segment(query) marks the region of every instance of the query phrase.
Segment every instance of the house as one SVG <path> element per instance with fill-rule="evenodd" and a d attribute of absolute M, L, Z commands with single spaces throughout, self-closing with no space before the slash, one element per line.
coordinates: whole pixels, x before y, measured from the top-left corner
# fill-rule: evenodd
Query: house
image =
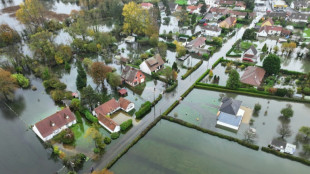
<path fill-rule="evenodd" d="M 220 5 L 225 6 L 231 6 L 235 5 L 235 1 L 229 0 L 220 0 L 219 3 Z"/>
<path fill-rule="evenodd" d="M 203 5 L 204 4 L 198 4 L 197 6 L 195 5 L 190 5 L 186 7 L 188 8 L 186 8 L 189 13 L 191 13 L 200 14 L 200 10 Z"/>
<path fill-rule="evenodd" d="M 228 12 L 230 13 L 231 17 L 241 18 L 245 18 L 247 16 L 247 12 L 233 11 Z"/>
<path fill-rule="evenodd" d="M 288 14 L 285 12 L 270 12 L 266 14 L 266 17 L 273 18 L 284 19 L 288 17 Z"/>
<path fill-rule="evenodd" d="M 32 130 L 36 133 L 39 138 L 45 142 L 51 139 L 62 131 L 68 128 L 74 124 L 76 124 L 76 118 L 74 114 L 71 111 L 69 107 L 55 113 L 52 115 L 38 122 L 33 126 Z"/>
<path fill-rule="evenodd" d="M 288 7 L 285 1 L 283 0 L 275 0 L 270 4 L 272 4 L 272 8 L 275 10 L 279 10 L 277 11 L 281 10 L 284 10 Z"/>
<path fill-rule="evenodd" d="M 120 130 L 120 126 L 111 119 L 108 116 L 114 113 L 119 110 L 122 110 L 126 112 L 130 112 L 135 107 L 133 103 L 126 99 L 121 97 L 118 101 L 113 98 L 107 102 L 101 105 L 94 109 L 93 114 L 94 115 L 97 117 L 98 117 L 99 124 L 103 126 L 105 128 L 110 132 L 112 133 L 119 132 Z"/>
<path fill-rule="evenodd" d="M 135 37 L 131 36 L 127 36 L 129 37 L 125 38 L 125 42 L 130 43 L 134 43 L 135 41 Z"/>
<path fill-rule="evenodd" d="M 241 101 L 230 98 L 224 97 L 226 98 L 223 98 L 220 108 L 217 115 L 218 115 L 217 120 L 217 125 L 221 126 L 235 130 L 238 130 L 242 120 L 245 111 L 241 109 L 240 108 L 242 102 Z"/>
<path fill-rule="evenodd" d="M 200 48 L 205 45 L 205 42 L 206 38 L 204 37 L 198 37 L 196 38 L 190 42 L 185 46 L 188 48 L 194 49 L 196 48 Z"/>
<path fill-rule="evenodd" d="M 216 0 L 205 0 L 205 4 L 212 7 L 217 7 L 218 5 L 218 1 Z"/>
<path fill-rule="evenodd" d="M 302 22 L 307 23 L 310 16 L 310 14 L 302 13 L 293 13 L 289 16 L 289 20 L 293 22 Z"/>
<path fill-rule="evenodd" d="M 260 0 L 255 0 L 255 6 L 254 10 L 257 11 L 266 12 L 267 8 L 266 3 L 266 1 Z"/>
<path fill-rule="evenodd" d="M 310 2 L 306 0 L 294 0 L 293 2 L 292 0 L 291 7 L 292 9 L 299 10 L 304 9 L 309 7 Z"/>
<path fill-rule="evenodd" d="M 151 75 L 152 72 L 156 72 L 164 67 L 164 63 L 165 63 L 159 54 L 156 54 L 156 55 L 150 58 L 149 58 L 141 63 L 140 66 L 139 65 L 141 71 L 147 74 Z"/>
<path fill-rule="evenodd" d="M 121 77 L 123 81 L 131 86 L 135 86 L 140 84 L 141 83 L 145 82 L 145 76 L 142 72 L 142 71 L 139 70 L 129 66 L 126 66 L 123 70 L 121 76 Z"/>
<path fill-rule="evenodd" d="M 203 26 L 202 29 L 202 33 L 203 33 L 207 36 L 211 36 L 218 37 L 221 33 L 222 29 L 216 25 L 205 25 L 207 26 Z"/>
<path fill-rule="evenodd" d="M 273 139 L 269 146 L 270 147 L 274 149 L 283 153 L 287 153 L 293 155 L 296 150 L 296 145 L 288 143 L 280 139 Z"/>
<path fill-rule="evenodd" d="M 261 27 L 268 26 L 273 26 L 274 24 L 273 20 L 271 19 L 273 18 L 268 18 L 268 19 L 264 21 L 261 25 Z"/>
<path fill-rule="evenodd" d="M 152 8 L 153 8 L 153 4 L 151 3 L 142 3 L 140 4 L 143 9 L 147 9 L 148 10 Z"/>
<path fill-rule="evenodd" d="M 219 23 L 219 26 L 222 28 L 229 28 L 234 27 L 237 21 L 237 18 L 235 17 L 229 17 L 227 18 L 223 21 Z"/>
<path fill-rule="evenodd" d="M 263 79 L 266 72 L 265 71 L 263 68 L 252 66 L 248 66 L 243 74 L 240 79 L 240 83 L 241 81 L 242 83 L 254 86 L 260 86 L 262 82 L 262 78 Z"/>
<path fill-rule="evenodd" d="M 280 26 L 264 26 L 263 28 L 262 26 L 258 32 L 258 36 L 263 37 L 267 37 L 269 35 L 275 35 L 280 36 L 281 33 L 283 28 Z"/>
<path fill-rule="evenodd" d="M 244 2 L 242 1 L 236 1 L 235 4 L 234 10 L 245 10 L 246 8 L 246 6 Z"/>
<path fill-rule="evenodd" d="M 246 61 L 252 62 L 256 62 L 258 57 L 257 54 L 258 53 L 255 47 L 252 45 L 249 49 L 244 52 L 243 56 L 243 60 Z"/>
<path fill-rule="evenodd" d="M 198 0 L 187 0 L 187 5 L 196 5 L 198 2 Z"/>
<path fill-rule="evenodd" d="M 178 5 L 173 2 L 174 1 L 169 1 L 168 4 L 169 8 L 171 12 L 172 13 L 176 11 L 177 6 Z"/>
<path fill-rule="evenodd" d="M 283 28 L 281 34 L 281 36 L 285 37 L 289 37 L 291 35 L 291 31 L 287 29 Z"/>

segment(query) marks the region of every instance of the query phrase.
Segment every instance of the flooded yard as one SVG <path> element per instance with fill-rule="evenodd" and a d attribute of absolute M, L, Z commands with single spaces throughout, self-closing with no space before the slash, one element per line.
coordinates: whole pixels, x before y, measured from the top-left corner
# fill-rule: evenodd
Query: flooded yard
<path fill-rule="evenodd" d="M 223 174 L 230 174 L 234 173 L 243 174 L 256 174 L 273 173 L 290 174 L 298 171 L 299 174 L 306 174 L 309 170 L 307 166 L 260 151 L 256 151 L 246 148 L 235 143 L 194 130 L 184 127 L 180 125 L 163 120 L 161 120 L 154 128 L 125 154 L 117 163 L 112 166 L 111 170 L 116 173 L 131 173 L 142 174 L 146 173 L 159 174 L 165 173 L 169 174 L 174 173 L 186 174 L 190 173 Z"/>

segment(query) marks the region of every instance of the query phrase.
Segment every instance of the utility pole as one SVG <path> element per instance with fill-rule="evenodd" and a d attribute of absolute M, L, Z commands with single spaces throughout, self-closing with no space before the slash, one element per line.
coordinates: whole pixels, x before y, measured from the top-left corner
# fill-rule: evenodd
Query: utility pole
<path fill-rule="evenodd" d="M 155 119 L 155 113 L 156 107 L 155 109 L 156 104 L 154 104 L 154 121 Z M 154 86 L 154 102 L 155 100 L 155 92 L 156 88 Z"/>

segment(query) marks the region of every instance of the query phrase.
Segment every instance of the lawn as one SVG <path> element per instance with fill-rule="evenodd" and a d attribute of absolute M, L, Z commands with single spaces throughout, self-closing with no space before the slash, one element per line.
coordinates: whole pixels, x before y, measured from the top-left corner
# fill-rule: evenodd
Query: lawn
<path fill-rule="evenodd" d="M 310 37 L 310 29 L 306 29 L 305 31 L 304 29 L 304 37 Z"/>
<path fill-rule="evenodd" d="M 236 28 L 240 28 L 244 25 L 242 24 L 241 24 L 237 23 L 236 26 Z"/>
<path fill-rule="evenodd" d="M 176 0 L 175 3 L 179 5 L 187 5 L 187 0 Z"/>

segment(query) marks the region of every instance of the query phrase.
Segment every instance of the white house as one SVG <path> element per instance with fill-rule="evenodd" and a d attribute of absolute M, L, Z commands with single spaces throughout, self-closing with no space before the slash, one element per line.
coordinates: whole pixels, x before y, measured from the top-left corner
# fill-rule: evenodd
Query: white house
<path fill-rule="evenodd" d="M 62 131 L 68 128 L 74 124 L 76 124 L 76 118 L 75 116 L 68 107 L 64 109 L 60 111 L 59 111 L 52 115 L 38 122 L 34 125 L 32 129 L 36 133 L 38 137 L 44 141 L 47 141 L 51 139 Z"/>
<path fill-rule="evenodd" d="M 303 22 L 307 23 L 308 21 L 309 16 L 310 18 L 310 14 L 302 13 L 293 13 L 289 16 L 289 20 L 293 22 Z"/>
<path fill-rule="evenodd" d="M 130 112 L 135 107 L 134 103 L 133 103 L 126 99 L 121 97 L 117 102 L 114 98 L 113 98 L 107 102 L 101 105 L 94 109 L 93 114 L 94 115 L 97 117 L 100 124 L 101 125 L 107 129 L 108 131 L 112 133 L 120 131 L 120 126 L 111 119 L 108 116 L 121 109 L 122 110 L 126 112 Z"/>
<path fill-rule="evenodd" d="M 217 37 L 221 34 L 221 31 L 222 29 L 216 25 L 208 25 L 203 27 L 202 28 L 202 34 L 203 32 L 206 36 L 210 36 Z"/>
<path fill-rule="evenodd" d="M 156 55 L 150 58 L 149 58 L 141 63 L 140 66 L 139 65 L 141 71 L 147 74 L 151 75 L 152 72 L 156 72 L 164 67 L 164 62 L 160 55 L 158 54 L 156 54 Z"/>
<path fill-rule="evenodd" d="M 127 36 L 129 37 L 125 38 L 125 42 L 130 43 L 134 43 L 135 41 L 135 37 L 131 36 Z"/>
<path fill-rule="evenodd" d="M 280 35 L 282 32 L 283 28 L 279 26 L 264 26 L 262 27 L 261 27 L 257 34 L 258 36 L 263 37 L 267 37 L 269 35 L 275 35 L 280 36 Z"/>

